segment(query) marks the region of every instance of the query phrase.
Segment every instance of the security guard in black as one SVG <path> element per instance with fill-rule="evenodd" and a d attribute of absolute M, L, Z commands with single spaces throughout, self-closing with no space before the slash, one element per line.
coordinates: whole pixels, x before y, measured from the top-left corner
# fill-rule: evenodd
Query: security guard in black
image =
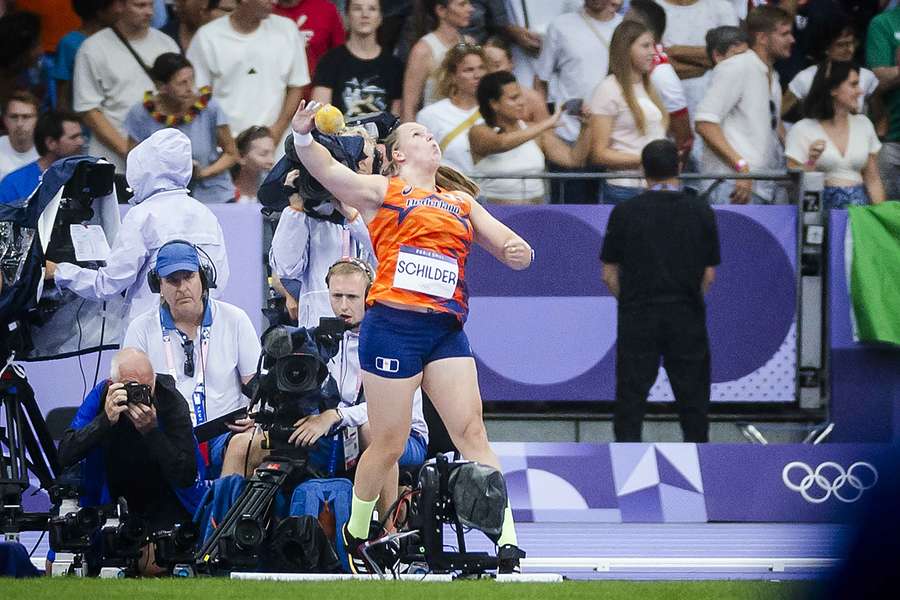
<path fill-rule="evenodd" d="M 704 292 L 712 282 L 714 267 L 720 263 L 719 241 L 714 213 L 706 202 L 691 191 L 679 188 L 677 150 L 666 140 L 658 140 L 645 147 L 642 158 L 650 190 L 615 207 L 611 214 L 600 257 L 603 264 L 604 280 L 618 300 L 618 327 L 614 429 L 616 442 L 640 442 L 647 395 L 656 378 L 661 358 L 675 396 L 685 442 L 708 442 L 708 409 L 710 393 L 710 357 L 706 323 Z"/>

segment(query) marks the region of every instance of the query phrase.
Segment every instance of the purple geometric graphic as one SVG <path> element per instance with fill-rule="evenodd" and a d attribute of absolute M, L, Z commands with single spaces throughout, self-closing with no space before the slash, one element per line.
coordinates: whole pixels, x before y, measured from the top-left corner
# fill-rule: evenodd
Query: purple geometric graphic
<path fill-rule="evenodd" d="M 486 401 L 611 401 L 614 397 L 616 302 L 602 282 L 598 257 L 611 206 L 555 206 L 538 208 L 490 207 L 492 213 L 534 245 L 536 256 L 533 267 L 514 273 L 482 249 L 474 247 L 467 266 L 471 310 L 466 329 L 477 361 L 482 394 Z M 795 317 L 796 207 L 785 206 L 745 206 L 716 211 L 722 259 L 715 284 L 707 298 L 713 382 L 731 382 L 764 368 L 782 347 Z M 793 401 L 793 384 L 784 392 L 776 392 L 758 401 Z"/>
<path fill-rule="evenodd" d="M 854 475 L 865 488 L 857 501 L 847 502 L 831 497 L 824 503 L 812 503 L 784 484 L 783 473 L 786 465 L 799 461 L 813 469 L 826 462 L 836 463 L 846 470 L 856 463 L 866 462 L 880 475 L 894 468 L 886 455 L 891 446 L 875 444 L 769 445 L 731 444 L 643 444 L 493 443 L 500 460 L 515 518 L 521 521 L 548 522 L 697 522 L 716 521 L 739 522 L 842 522 L 853 518 L 876 492 L 874 474 L 865 466 L 856 465 Z M 845 487 L 837 492 L 850 499 L 856 494 L 852 484 L 838 479 L 839 471 L 830 465 L 822 474 L 830 478 L 826 483 Z M 790 479 L 796 485 L 803 475 L 798 466 Z M 822 495 L 822 489 L 809 491 L 814 498 Z"/>
<path fill-rule="evenodd" d="M 612 444 L 611 451 L 618 503 L 623 522 L 706 522 L 706 511 L 696 446 L 692 444 Z"/>
<path fill-rule="evenodd" d="M 619 497 L 619 504 L 623 522 L 639 522 L 658 523 L 665 522 L 664 512 L 658 487 L 654 486 L 643 489 L 624 496 Z"/>

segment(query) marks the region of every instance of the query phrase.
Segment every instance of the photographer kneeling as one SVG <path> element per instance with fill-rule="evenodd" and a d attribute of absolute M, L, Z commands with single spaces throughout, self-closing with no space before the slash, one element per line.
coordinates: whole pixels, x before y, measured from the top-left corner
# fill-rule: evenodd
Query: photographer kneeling
<path fill-rule="evenodd" d="M 194 485 L 197 479 L 196 447 L 187 405 L 170 376 L 155 373 L 147 355 L 135 348 L 124 348 L 113 357 L 109 379 L 97 385 L 84 400 L 69 428 L 65 432 L 58 447 L 59 461 L 63 468 L 82 462 L 82 506 L 105 505 L 122 496 L 128 502 L 129 515 L 145 520 L 149 531 L 169 530 L 174 524 L 189 522 L 200 498 Z"/>

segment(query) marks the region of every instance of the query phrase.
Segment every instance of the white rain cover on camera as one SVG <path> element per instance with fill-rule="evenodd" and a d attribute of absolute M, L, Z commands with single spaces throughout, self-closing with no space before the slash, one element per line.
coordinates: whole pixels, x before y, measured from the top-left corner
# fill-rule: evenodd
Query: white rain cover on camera
<path fill-rule="evenodd" d="M 34 349 L 23 360 L 40 360 L 90 352 L 102 347 L 116 347 L 122 339 L 127 324 L 124 319 L 126 312 L 124 297 L 120 294 L 110 298 L 105 303 L 82 298 L 71 291 L 45 285 L 39 292 L 42 304 L 54 308 L 43 313 L 47 320 L 41 324 L 33 324 L 28 327 Z M 108 243 L 111 247 L 119 230 L 121 219 L 115 189 L 112 194 L 93 200 L 94 217 L 86 223 L 102 226 Z M 42 212 L 38 221 L 38 235 L 45 253 L 49 242 L 63 192 L 63 186 Z"/>
<path fill-rule="evenodd" d="M 494 468 L 473 462 L 458 467 L 449 475 L 449 482 L 457 515 L 462 525 L 480 530 L 492 539 L 499 538 L 508 499 L 505 481 L 501 472 Z"/>

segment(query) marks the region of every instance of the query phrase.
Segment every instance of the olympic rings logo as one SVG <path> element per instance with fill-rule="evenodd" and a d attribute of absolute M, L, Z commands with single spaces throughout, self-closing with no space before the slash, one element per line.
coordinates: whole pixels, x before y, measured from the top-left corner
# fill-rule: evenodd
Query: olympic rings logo
<path fill-rule="evenodd" d="M 853 503 L 860 499 L 864 491 L 873 488 L 878 480 L 878 472 L 872 464 L 861 461 L 855 462 L 846 470 L 838 463 L 830 461 L 823 462 L 813 470 L 807 463 L 795 461 L 786 464 L 782 473 L 783 482 L 788 489 L 799 492 L 806 501 L 815 504 L 825 503 L 832 495 L 840 501 L 846 503 Z M 798 470 L 804 475 L 796 484 L 791 476 L 793 470 Z"/>

